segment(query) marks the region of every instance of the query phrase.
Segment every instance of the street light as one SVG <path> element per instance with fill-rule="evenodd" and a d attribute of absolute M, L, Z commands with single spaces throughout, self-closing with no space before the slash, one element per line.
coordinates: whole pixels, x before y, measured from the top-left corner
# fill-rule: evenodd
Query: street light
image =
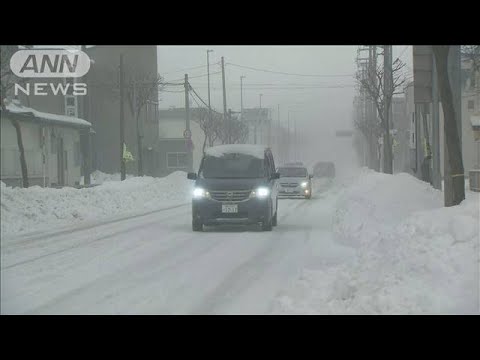
<path fill-rule="evenodd" d="M 209 53 L 214 51 L 209 49 L 207 51 L 207 68 L 208 86 L 208 101 L 209 111 L 211 110 L 210 95 L 210 81 L 209 64 Z"/>

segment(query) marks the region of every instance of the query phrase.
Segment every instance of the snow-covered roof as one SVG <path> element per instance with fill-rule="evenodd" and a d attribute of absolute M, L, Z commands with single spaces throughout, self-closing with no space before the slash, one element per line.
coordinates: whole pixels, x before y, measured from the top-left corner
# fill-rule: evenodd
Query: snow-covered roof
<path fill-rule="evenodd" d="M 47 122 L 55 123 L 61 125 L 67 126 L 82 127 L 91 127 L 91 123 L 85 120 L 76 117 L 49 113 L 38 111 L 32 108 L 23 106 L 18 101 L 14 101 L 6 105 L 7 110 L 12 113 L 25 115 L 34 117 L 43 120 Z"/>
<path fill-rule="evenodd" d="M 229 144 L 227 145 L 221 145 L 208 148 L 205 153 L 209 156 L 220 157 L 224 156 L 224 154 L 239 153 L 249 155 L 254 157 L 263 159 L 266 147 L 261 145 L 239 144 Z"/>

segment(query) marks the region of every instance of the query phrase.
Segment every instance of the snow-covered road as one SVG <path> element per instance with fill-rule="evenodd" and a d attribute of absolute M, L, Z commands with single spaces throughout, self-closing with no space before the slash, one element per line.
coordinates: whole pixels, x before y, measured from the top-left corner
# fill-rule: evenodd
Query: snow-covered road
<path fill-rule="evenodd" d="M 263 232 L 255 227 L 216 227 L 201 233 L 191 231 L 190 183 L 186 182 L 184 174 L 175 174 L 165 179 L 135 178 L 121 183 L 111 182 L 93 189 L 76 190 L 2 189 L 1 284 L 1 314 L 397 314 L 480 313 L 480 195 L 469 191 L 466 200 L 456 207 L 443 208 L 443 193 L 408 174 L 385 175 L 364 169 L 356 174 L 339 179 L 331 185 L 317 183 L 312 200 L 279 200 L 279 225 L 270 232 Z"/>
<path fill-rule="evenodd" d="M 41 234 L 2 241 L 1 296 L 2 313 L 15 314 L 236 314 L 259 314 L 270 313 L 275 299 L 289 281 L 294 280 L 305 266 L 321 261 L 326 264 L 338 265 L 354 256 L 354 249 L 334 241 L 332 233 L 332 208 L 337 196 L 334 188 L 316 194 L 312 200 L 281 200 L 279 211 L 279 225 L 271 232 L 262 232 L 255 228 L 231 227 L 209 228 L 205 233 L 192 233 L 190 204 L 171 207 L 145 215 L 62 232 L 57 235 Z"/>

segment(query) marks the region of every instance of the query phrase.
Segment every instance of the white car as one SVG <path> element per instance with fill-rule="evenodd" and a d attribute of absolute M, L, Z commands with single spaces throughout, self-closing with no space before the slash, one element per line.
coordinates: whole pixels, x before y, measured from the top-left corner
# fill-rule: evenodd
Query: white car
<path fill-rule="evenodd" d="M 309 174 L 306 167 L 298 166 L 286 166 L 282 167 L 278 167 L 277 171 L 280 175 L 279 186 L 278 192 L 279 198 L 300 198 L 310 199 L 312 195 L 312 182 L 311 180 L 313 176 Z"/>

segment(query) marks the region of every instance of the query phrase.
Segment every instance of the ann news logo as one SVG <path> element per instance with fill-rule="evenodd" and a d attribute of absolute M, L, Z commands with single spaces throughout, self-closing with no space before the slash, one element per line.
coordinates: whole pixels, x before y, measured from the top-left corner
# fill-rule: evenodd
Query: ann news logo
<path fill-rule="evenodd" d="M 46 50 L 20 50 L 13 54 L 10 60 L 10 68 L 15 75 L 21 78 L 61 78 L 66 79 L 79 78 L 87 74 L 90 68 L 91 61 L 87 54 L 80 50 L 64 50 L 60 49 Z M 76 96 L 87 95 L 87 84 L 85 83 L 70 81 L 63 82 L 40 82 L 20 84 L 16 83 L 14 88 L 15 96 L 21 92 L 27 95 L 33 94 L 34 95 L 45 96 L 51 94 L 56 95 L 60 94 L 65 95 L 70 94 Z"/>

